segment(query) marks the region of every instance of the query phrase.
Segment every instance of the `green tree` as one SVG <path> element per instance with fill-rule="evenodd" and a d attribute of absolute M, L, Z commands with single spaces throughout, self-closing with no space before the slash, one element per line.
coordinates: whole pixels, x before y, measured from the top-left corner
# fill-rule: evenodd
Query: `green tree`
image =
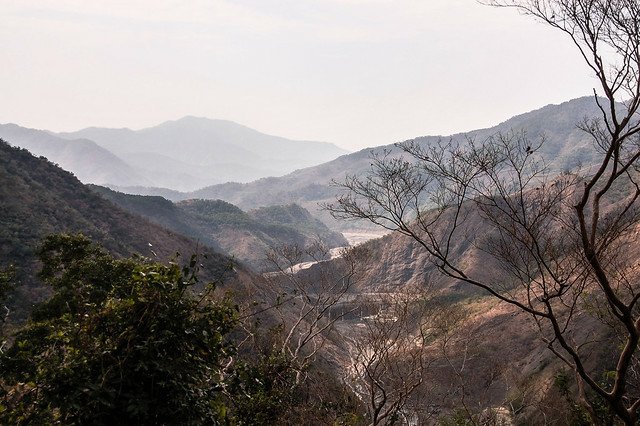
<path fill-rule="evenodd" d="M 212 296 L 213 284 L 208 284 L 198 293 L 192 291 L 198 283 L 196 256 L 192 257 L 188 266 L 181 268 L 177 264 L 162 265 L 139 258 L 116 259 L 81 235 L 54 235 L 46 239 L 39 253 L 43 265 L 41 278 L 54 289 L 52 298 L 34 309 L 31 320 L 15 337 L 15 343 L 2 357 L 0 366 L 5 386 L 11 387 L 3 402 L 0 422 L 7 424 L 47 423 L 86 424 L 217 424 L 226 416 L 223 400 L 223 367 L 234 350 L 225 337 L 236 323 L 236 310 L 228 300 L 215 300 Z"/>

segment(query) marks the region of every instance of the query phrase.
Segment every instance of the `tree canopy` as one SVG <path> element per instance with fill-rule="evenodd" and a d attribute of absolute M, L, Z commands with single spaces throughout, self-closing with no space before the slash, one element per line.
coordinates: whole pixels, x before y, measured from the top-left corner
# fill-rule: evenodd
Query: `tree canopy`
<path fill-rule="evenodd" d="M 213 284 L 203 285 L 199 293 L 191 292 L 197 284 L 197 260 L 194 256 L 185 268 L 173 263 L 167 266 L 138 258 L 116 259 L 83 236 L 55 235 L 46 239 L 39 252 L 43 264 L 41 277 L 55 291 L 51 299 L 35 307 L 29 324 L 16 335 L 14 344 L 2 357 L 0 366 L 6 386 L 14 385 L 4 399 L 2 421 L 12 424 L 43 423 L 118 424 L 175 424 L 178 419 L 184 424 L 215 424 L 226 416 L 221 395 L 221 370 L 234 349 L 225 338 L 236 322 L 236 309 L 229 301 L 212 298 Z"/>

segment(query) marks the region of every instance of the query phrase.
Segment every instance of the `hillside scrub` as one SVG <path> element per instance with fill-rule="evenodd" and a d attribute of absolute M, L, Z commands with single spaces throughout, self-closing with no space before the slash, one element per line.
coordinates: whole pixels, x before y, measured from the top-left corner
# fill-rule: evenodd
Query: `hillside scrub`
<path fill-rule="evenodd" d="M 230 301 L 210 299 L 214 286 L 208 285 L 198 295 L 188 292 L 197 282 L 195 257 L 184 269 L 175 264 L 166 266 L 137 259 L 116 259 L 83 237 L 61 235 L 48 238 L 39 252 L 43 265 L 40 277 L 53 288 L 53 296 L 33 310 L 30 321 L 15 337 L 15 342 L 2 356 L 0 367 L 6 391 L 2 405 L 2 420 L 8 424 L 61 423 L 112 424 L 117 423 L 156 424 L 171 423 L 179 418 L 190 424 L 214 421 L 221 418 L 222 396 L 219 386 L 223 363 L 233 352 L 225 337 L 234 326 L 237 313 Z"/>
<path fill-rule="evenodd" d="M 92 185 L 91 189 L 110 201 L 133 214 L 139 215 L 166 228 L 197 240 L 216 251 L 227 254 L 256 271 L 260 271 L 270 266 L 264 259 L 270 248 L 282 244 L 306 246 L 310 245 L 319 238 L 331 248 L 349 245 L 342 235 L 331 230 L 302 207 L 294 204 L 283 206 L 271 206 L 246 212 L 234 205 L 221 200 L 208 200 L 194 199 L 175 203 L 158 196 L 131 195 L 113 191 L 108 188 Z"/>

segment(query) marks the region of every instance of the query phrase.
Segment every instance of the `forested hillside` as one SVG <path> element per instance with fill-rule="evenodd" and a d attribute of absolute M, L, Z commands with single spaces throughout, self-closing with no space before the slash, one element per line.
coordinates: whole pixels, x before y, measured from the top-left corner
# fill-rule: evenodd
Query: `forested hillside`
<path fill-rule="evenodd" d="M 214 247 L 259 271 L 269 267 L 265 262 L 268 251 L 273 248 L 285 245 L 304 247 L 320 241 L 329 248 L 348 246 L 347 241 L 338 233 L 331 231 L 321 222 L 310 215 L 308 211 L 296 205 L 276 206 L 245 212 L 233 205 L 220 200 L 186 200 L 175 204 L 159 196 L 148 196 L 130 195 L 116 192 L 103 187 L 91 186 L 93 190 L 125 209 L 148 219 L 167 228 L 191 237 L 210 247 Z"/>
<path fill-rule="evenodd" d="M 102 244 L 111 252 L 119 256 L 136 253 L 163 261 L 173 258 L 178 252 L 187 257 L 199 250 L 209 251 L 210 255 L 206 263 L 212 271 L 227 267 L 231 259 L 214 253 L 203 245 L 127 212 L 93 192 L 72 175 L 45 159 L 35 157 L 26 150 L 12 147 L 2 140 L 0 148 L 0 257 L 3 266 L 16 265 L 19 283 L 14 300 L 23 308 L 16 316 L 23 319 L 31 303 L 42 299 L 50 292 L 34 277 L 39 267 L 34 253 L 45 236 L 52 233 L 81 233 Z"/>

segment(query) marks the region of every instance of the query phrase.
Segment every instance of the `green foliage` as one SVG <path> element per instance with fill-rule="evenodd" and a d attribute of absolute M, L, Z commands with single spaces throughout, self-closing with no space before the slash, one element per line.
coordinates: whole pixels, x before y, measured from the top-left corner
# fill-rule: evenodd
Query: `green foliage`
<path fill-rule="evenodd" d="M 462 409 L 456 409 L 453 413 L 447 416 L 440 418 L 438 422 L 440 426 L 467 426 L 476 425 L 477 423 L 476 419 L 472 418 L 466 410 Z"/>
<path fill-rule="evenodd" d="M 198 281 L 194 270 L 198 259 L 192 258 L 189 266 L 182 268 L 174 264 L 166 266 L 139 259 L 115 259 L 82 236 L 59 235 L 47 238 L 39 252 L 43 265 L 41 276 L 54 290 L 53 298 L 38 307 L 28 325 L 16 335 L 14 345 L 3 355 L 0 366 L 5 384 L 13 386 L 5 398 L 0 422 L 7 424 L 47 423 L 114 424 L 216 424 L 225 414 L 220 390 L 221 364 L 234 350 L 224 339 L 235 324 L 236 310 L 228 301 L 214 301 L 211 297 L 212 285 L 196 297 L 190 290 Z"/>
<path fill-rule="evenodd" d="M 179 209 L 187 213 L 197 220 L 203 221 L 215 228 L 226 226 L 246 227 L 251 228 L 258 226 L 247 214 L 239 208 L 234 205 L 221 200 L 199 200 L 197 199 L 184 201 L 178 204 Z"/>
<path fill-rule="evenodd" d="M 566 370 L 562 369 L 554 375 L 554 385 L 559 391 L 563 396 L 568 397 L 570 393 L 569 385 L 570 383 L 570 377 Z"/>
<path fill-rule="evenodd" d="M 233 375 L 228 384 L 228 389 L 236 415 L 235 421 L 240 425 L 260 425 L 275 424 L 278 419 L 285 414 L 287 408 L 293 405 L 296 385 L 295 380 L 295 374 L 288 360 L 281 356 L 272 354 L 260 357 L 257 362 L 240 362 L 235 366 Z"/>
<path fill-rule="evenodd" d="M 568 423 L 573 426 L 585 426 L 593 423 L 588 413 L 583 406 L 575 401 L 571 387 L 572 379 L 570 374 L 567 370 L 563 369 L 554 374 L 554 385 L 566 401 L 567 405 L 566 414 Z M 612 420 L 612 416 L 604 400 L 591 392 L 586 392 L 588 397 L 597 417 L 605 424 L 609 424 Z"/>

